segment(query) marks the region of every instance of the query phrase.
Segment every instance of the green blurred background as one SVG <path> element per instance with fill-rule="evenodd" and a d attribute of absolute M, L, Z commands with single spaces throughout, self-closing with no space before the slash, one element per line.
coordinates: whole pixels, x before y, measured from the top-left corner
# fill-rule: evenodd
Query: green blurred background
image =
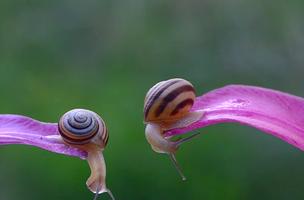
<path fill-rule="evenodd" d="M 182 147 L 176 156 L 189 180 L 182 182 L 167 157 L 153 152 L 145 140 L 142 112 L 145 93 L 155 82 L 174 77 L 183 77 L 192 82 L 200 94 L 227 84 L 237 83 L 264 86 L 303 96 L 304 52 L 304 2 L 300 0 L 226 0 L 183 1 L 143 0 L 105 1 L 91 0 L 87 1 L 75 0 L 0 0 L 0 112 L 23 114 L 43 121 L 56 122 L 62 113 L 76 107 L 80 107 L 94 110 L 104 118 L 110 131 L 110 141 L 104 152 L 107 164 L 107 184 L 118 200 L 187 199 L 222 200 L 291 199 L 304 199 L 304 153 L 292 146 L 252 128 L 231 124 L 223 124 L 202 129 L 200 137 Z M 28 146 L 0 146 L 0 200 L 15 200 L 92 199 L 93 195 L 86 189 L 85 182 L 89 174 L 88 163 L 77 158 L 52 153 Z M 106 194 L 99 199 L 110 199 Z"/>

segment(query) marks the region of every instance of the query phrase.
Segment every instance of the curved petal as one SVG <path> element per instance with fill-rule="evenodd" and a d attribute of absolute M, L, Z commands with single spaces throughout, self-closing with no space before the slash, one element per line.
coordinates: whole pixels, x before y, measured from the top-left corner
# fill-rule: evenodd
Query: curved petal
<path fill-rule="evenodd" d="M 192 130 L 218 123 L 235 122 L 242 124 L 251 126 L 270 134 L 271 134 L 295 146 L 304 151 L 304 98 L 299 97 L 278 91 L 259 87 L 240 85 L 229 85 L 212 91 L 206 94 L 196 98 L 196 99 L 191 111 L 203 110 L 204 114 L 200 120 L 184 128 L 167 131 L 165 135 L 168 136 L 185 133 Z"/>
<path fill-rule="evenodd" d="M 57 123 L 46 123 L 35 120 L 24 116 L 18 115 L 4 114 L 0 116 L 0 145 L 17 144 L 23 144 L 35 146 L 43 149 L 57 153 L 63 154 L 71 156 L 76 156 L 85 159 L 86 155 L 86 152 L 76 148 L 65 145 L 63 142 L 53 139 L 60 135 L 59 134 L 58 127 Z"/>

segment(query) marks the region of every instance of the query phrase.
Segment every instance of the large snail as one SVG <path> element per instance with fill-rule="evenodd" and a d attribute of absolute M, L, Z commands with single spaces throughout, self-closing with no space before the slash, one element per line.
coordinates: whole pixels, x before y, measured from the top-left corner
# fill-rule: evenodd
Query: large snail
<path fill-rule="evenodd" d="M 106 186 L 105 180 L 106 174 L 106 168 L 104 158 L 102 152 L 107 144 L 109 137 L 105 124 L 101 117 L 95 113 L 91 111 L 83 109 L 73 109 L 62 116 L 59 121 L 58 126 L 59 131 L 61 136 L 60 140 L 61 139 L 68 145 L 74 146 L 83 150 L 87 152 L 87 160 L 89 164 L 91 170 L 91 174 L 86 183 L 88 187 L 92 192 L 96 194 L 94 199 L 97 199 L 98 194 L 106 192 L 110 195 L 113 200 L 114 198 L 110 190 Z"/>
<path fill-rule="evenodd" d="M 149 142 L 153 150 L 159 153 L 165 153 L 169 155 L 181 177 L 184 181 L 186 179 L 181 170 L 175 158 L 175 154 L 179 146 L 183 143 L 193 138 L 196 134 L 177 141 L 171 141 L 170 138 L 165 138 L 163 133 L 167 130 L 184 127 L 193 123 L 200 119 L 203 113 L 198 111 L 196 112 L 189 112 L 195 100 L 195 91 L 193 85 L 184 79 L 176 78 L 160 82 L 155 85 L 147 92 L 144 103 L 144 121 L 146 125 L 145 133 L 147 141 Z"/>

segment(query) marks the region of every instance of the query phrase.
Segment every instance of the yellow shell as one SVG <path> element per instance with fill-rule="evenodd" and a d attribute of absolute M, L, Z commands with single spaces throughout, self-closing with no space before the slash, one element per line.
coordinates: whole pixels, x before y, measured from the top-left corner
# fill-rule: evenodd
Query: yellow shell
<path fill-rule="evenodd" d="M 173 123 L 188 114 L 194 102 L 195 98 L 195 91 L 193 85 L 189 81 L 179 78 L 175 78 L 164 81 L 158 83 L 151 88 L 146 95 L 144 103 L 144 122 L 165 123 Z"/>

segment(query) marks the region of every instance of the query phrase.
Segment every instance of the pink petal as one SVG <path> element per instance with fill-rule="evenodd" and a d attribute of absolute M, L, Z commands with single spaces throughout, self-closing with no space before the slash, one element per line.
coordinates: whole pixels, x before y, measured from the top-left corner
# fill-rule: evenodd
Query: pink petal
<path fill-rule="evenodd" d="M 56 140 L 52 139 L 51 140 L 52 136 L 58 136 L 59 134 L 58 127 L 57 123 L 43 123 L 25 116 L 17 115 L 4 114 L 0 116 L 0 145 L 17 144 L 23 144 L 35 146 L 43 149 L 57 153 L 63 154 L 71 156 L 75 156 L 79 157 L 83 159 L 86 157 L 86 152 L 76 148 L 68 146 L 63 143 Z"/>
<path fill-rule="evenodd" d="M 171 130 L 166 132 L 166 136 L 176 135 L 188 132 L 192 130 L 211 125 L 220 123 L 235 122 L 254 127 L 260 130 L 273 135 L 288 143 L 289 143 L 302 150 L 304 150 L 304 99 L 293 95 L 269 89 L 258 87 L 239 85 L 230 85 L 211 91 L 206 94 L 196 98 L 192 111 L 203 110 L 204 114 L 200 120 L 185 128 Z"/>

